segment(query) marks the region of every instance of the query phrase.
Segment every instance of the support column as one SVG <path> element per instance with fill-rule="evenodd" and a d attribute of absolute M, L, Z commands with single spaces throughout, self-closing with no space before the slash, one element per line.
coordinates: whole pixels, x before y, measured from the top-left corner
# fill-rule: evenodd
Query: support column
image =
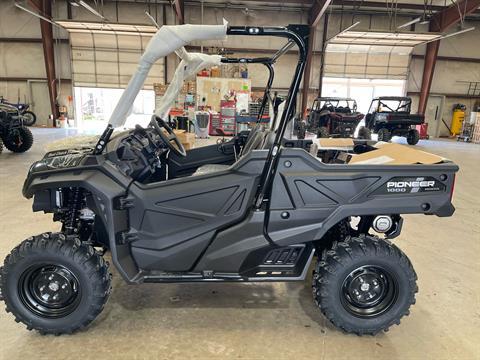
<path fill-rule="evenodd" d="M 307 107 L 308 96 L 308 92 L 310 85 L 311 68 L 312 64 L 313 57 L 313 53 L 315 41 L 315 36 L 316 28 L 320 20 L 326 11 L 332 0 L 314 0 L 309 15 L 309 19 L 310 31 L 308 44 L 307 51 L 307 57 L 305 67 L 303 83 L 302 94 L 301 110 L 302 118 L 304 114 Z"/>
<path fill-rule="evenodd" d="M 435 41 L 427 44 L 426 52 L 424 62 L 424 67 L 419 101 L 418 108 L 418 113 L 423 114 L 425 113 L 432 82 L 436 63 L 438 53 L 440 45 L 440 41 Z"/>
<path fill-rule="evenodd" d="M 55 68 L 54 47 L 52 24 L 44 20 L 40 19 L 40 25 L 41 31 L 45 65 L 47 81 L 47 85 L 49 93 L 51 111 L 54 118 L 52 126 L 55 127 L 56 123 L 55 121 L 59 115 L 57 103 L 57 92 Z M 52 18 L 51 0 L 34 0 L 32 2 L 42 14 L 44 16 L 48 18 Z"/>
<path fill-rule="evenodd" d="M 310 30 L 307 51 L 307 56 L 304 75 L 302 93 L 301 112 L 301 116 L 303 116 L 307 107 L 308 97 L 308 93 L 310 85 L 311 69 L 313 57 L 313 49 L 315 42 L 314 43 L 316 29 L 314 26 L 310 26 Z"/>
<path fill-rule="evenodd" d="M 184 14 L 184 1 L 182 0 L 175 0 L 174 2 L 174 6 L 176 14 L 179 24 L 184 24 L 185 19 Z"/>
<path fill-rule="evenodd" d="M 457 23 L 468 14 L 475 12 L 480 5 L 480 0 L 458 0 L 456 3 L 437 12 L 434 15 L 430 20 L 429 32 L 443 32 Z M 427 103 L 433 78 L 435 66 L 440 45 L 440 40 L 426 44 L 427 46 L 424 63 L 424 70 L 423 74 L 419 100 L 418 113 L 423 114 L 425 113 Z"/>
<path fill-rule="evenodd" d="M 168 55 L 164 57 L 164 84 L 165 86 L 168 82 Z M 165 4 L 163 4 L 162 11 L 163 25 L 166 25 L 167 23 L 166 8 Z"/>
<path fill-rule="evenodd" d="M 322 95 L 323 82 L 325 63 L 327 35 L 328 29 L 328 25 L 329 17 L 328 13 L 326 13 L 324 19 L 324 24 L 322 38 L 322 47 L 321 60 L 319 78 L 319 82 L 318 97 L 321 97 Z"/>

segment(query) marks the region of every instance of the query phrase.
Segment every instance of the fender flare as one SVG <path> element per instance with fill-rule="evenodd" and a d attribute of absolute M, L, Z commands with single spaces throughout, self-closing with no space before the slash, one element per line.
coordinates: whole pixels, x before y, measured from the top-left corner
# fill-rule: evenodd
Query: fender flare
<path fill-rule="evenodd" d="M 139 270 L 131 255 L 129 244 L 117 242 L 117 237 L 121 232 L 128 231 L 128 210 L 120 208 L 114 205 L 117 199 L 125 196 L 130 182 L 123 182 L 122 179 L 115 179 L 109 176 L 104 172 L 97 169 L 74 170 L 70 169 L 60 169 L 56 171 L 50 171 L 34 174 L 29 174 L 24 186 L 23 193 L 26 198 L 30 198 L 40 191 L 51 190 L 55 191 L 59 188 L 66 187 L 78 187 L 83 188 L 90 192 L 93 196 L 95 204 L 96 215 L 101 217 L 106 229 L 109 238 L 108 241 L 113 263 L 123 278 L 129 283 L 134 283 Z"/>

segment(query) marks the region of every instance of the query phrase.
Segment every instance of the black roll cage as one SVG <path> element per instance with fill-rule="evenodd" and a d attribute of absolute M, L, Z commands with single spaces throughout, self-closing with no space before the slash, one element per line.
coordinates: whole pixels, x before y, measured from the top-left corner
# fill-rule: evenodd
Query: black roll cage
<path fill-rule="evenodd" d="M 340 102 L 346 102 L 347 106 L 349 107 L 351 101 L 353 103 L 352 110 L 352 112 L 356 112 L 357 108 L 357 104 L 355 99 L 346 97 L 345 98 L 341 97 L 318 97 L 314 100 L 314 104 L 316 103 L 319 105 L 315 109 L 313 105 L 311 110 L 318 110 L 321 108 L 320 105 L 323 100 L 324 104 L 323 106 L 328 105 L 332 106 L 335 108 L 339 107 Z"/>
<path fill-rule="evenodd" d="M 378 112 L 378 109 L 380 105 L 386 108 L 391 111 L 380 111 L 383 112 L 410 112 L 411 110 L 411 105 L 412 101 L 411 98 L 407 97 L 380 97 L 372 99 L 372 101 L 369 110 L 370 111 L 374 103 L 377 102 L 377 104 L 375 108 L 375 112 Z M 384 101 L 394 101 L 398 102 L 398 106 L 394 109 L 393 109 Z M 403 111 L 400 109 L 404 109 Z"/>

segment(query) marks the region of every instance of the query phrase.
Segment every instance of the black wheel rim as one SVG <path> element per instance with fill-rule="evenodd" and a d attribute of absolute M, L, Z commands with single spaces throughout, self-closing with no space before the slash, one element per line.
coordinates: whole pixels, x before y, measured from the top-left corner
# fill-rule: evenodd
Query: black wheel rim
<path fill-rule="evenodd" d="M 19 294 L 22 301 L 27 308 L 34 313 L 39 316 L 47 318 L 58 318 L 66 316 L 72 313 L 76 308 L 80 300 L 80 288 L 78 279 L 72 272 L 62 265 L 42 264 L 31 267 L 22 274 L 19 283 Z"/>
<path fill-rule="evenodd" d="M 342 303 L 345 309 L 355 316 L 362 317 L 372 317 L 379 316 L 390 308 L 396 302 L 398 291 L 398 283 L 394 276 L 387 270 L 383 267 L 379 266 L 367 265 L 358 268 L 352 271 L 345 279 L 342 285 L 341 294 Z"/>
<path fill-rule="evenodd" d="M 20 148 L 23 143 L 23 137 L 20 131 L 18 130 L 14 130 L 10 136 L 10 143 L 14 146 L 18 148 Z"/>
<path fill-rule="evenodd" d="M 29 124 L 33 122 L 33 115 L 30 113 L 27 112 L 22 115 L 23 116 L 23 120 L 25 124 Z"/>

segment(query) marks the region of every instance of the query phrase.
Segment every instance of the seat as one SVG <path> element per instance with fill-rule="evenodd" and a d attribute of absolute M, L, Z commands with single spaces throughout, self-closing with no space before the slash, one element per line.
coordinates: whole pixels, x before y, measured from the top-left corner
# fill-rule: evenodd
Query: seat
<path fill-rule="evenodd" d="M 245 146 L 240 157 L 241 157 L 247 154 L 252 150 L 263 149 L 270 147 L 274 139 L 275 133 L 268 130 L 263 130 L 255 133 Z M 208 164 L 198 167 L 197 170 L 190 176 L 197 176 L 222 171 L 228 169 L 231 165 L 217 164 Z"/>

